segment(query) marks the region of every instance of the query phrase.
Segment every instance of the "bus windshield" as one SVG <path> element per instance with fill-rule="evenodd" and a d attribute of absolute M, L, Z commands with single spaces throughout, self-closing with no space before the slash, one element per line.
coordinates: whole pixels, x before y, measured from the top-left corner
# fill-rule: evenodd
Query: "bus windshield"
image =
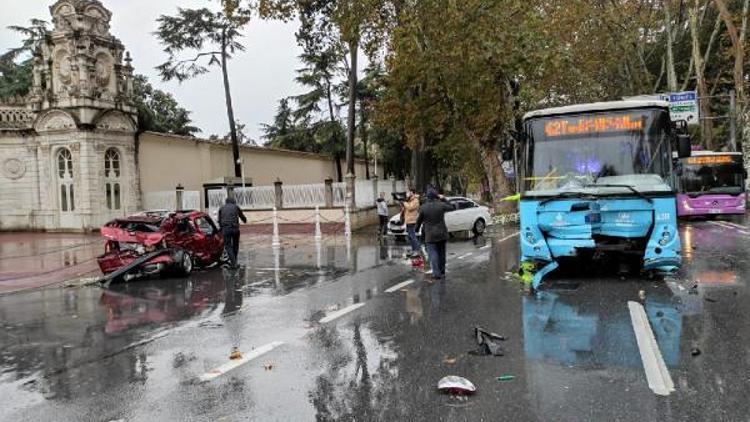
<path fill-rule="evenodd" d="M 744 192 L 744 171 L 740 155 L 720 155 L 716 154 L 691 157 L 682 160 L 681 191 L 687 194 L 696 196 L 702 194 L 722 194 L 737 195 Z"/>
<path fill-rule="evenodd" d="M 534 196 L 555 195 L 565 191 L 574 191 L 594 185 L 616 184 L 629 186 L 641 192 L 668 191 L 673 189 L 664 181 L 669 179 L 671 159 L 669 130 L 670 122 L 667 111 L 660 109 L 634 109 L 623 111 L 611 111 L 531 118 L 524 124 L 528 138 L 523 153 L 523 174 L 522 188 L 525 195 Z"/>

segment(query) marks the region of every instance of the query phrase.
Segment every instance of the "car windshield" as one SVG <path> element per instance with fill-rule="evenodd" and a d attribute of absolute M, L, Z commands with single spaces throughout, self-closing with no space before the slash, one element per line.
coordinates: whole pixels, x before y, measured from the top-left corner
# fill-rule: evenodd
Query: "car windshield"
<path fill-rule="evenodd" d="M 672 190 L 665 183 L 670 171 L 669 116 L 664 109 L 634 109 L 625 111 L 612 111 L 534 118 L 526 121 L 526 132 L 529 136 L 524 152 L 524 165 L 523 191 L 530 196 L 556 195 L 566 191 L 578 191 L 592 185 L 628 185 L 641 191 Z"/>
<path fill-rule="evenodd" d="M 712 155 L 710 156 L 698 156 L 684 159 L 681 178 L 681 190 L 687 194 L 698 195 L 702 193 L 738 195 L 744 191 L 744 173 L 740 156 L 724 155 Z"/>

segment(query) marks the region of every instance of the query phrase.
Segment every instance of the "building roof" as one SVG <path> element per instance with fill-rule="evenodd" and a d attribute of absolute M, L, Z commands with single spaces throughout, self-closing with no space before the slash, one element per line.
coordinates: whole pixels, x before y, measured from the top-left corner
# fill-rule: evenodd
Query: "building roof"
<path fill-rule="evenodd" d="M 669 108 L 669 103 L 665 101 L 651 100 L 625 100 L 623 101 L 597 102 L 598 103 L 581 104 L 559 107 L 543 109 L 530 112 L 524 115 L 524 120 L 531 118 L 549 116 L 590 112 L 616 110 L 624 110 L 628 109 L 652 107 Z"/>

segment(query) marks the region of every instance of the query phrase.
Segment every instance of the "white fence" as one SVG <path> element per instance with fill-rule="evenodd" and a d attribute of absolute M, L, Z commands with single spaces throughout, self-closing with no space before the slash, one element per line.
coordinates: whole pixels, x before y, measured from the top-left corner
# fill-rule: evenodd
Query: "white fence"
<path fill-rule="evenodd" d="M 143 208 L 146 210 L 163 210 L 174 211 L 176 207 L 176 202 L 177 196 L 176 191 L 164 191 L 146 192 L 143 197 Z M 182 191 L 182 209 L 187 210 L 195 210 L 200 209 L 200 192 L 196 191 Z"/>
<path fill-rule="evenodd" d="M 283 195 L 283 208 L 306 208 L 323 207 L 326 205 L 325 196 L 325 184 L 319 184 L 291 185 L 282 185 Z"/>
<path fill-rule="evenodd" d="M 258 187 L 235 188 L 234 191 L 238 206 L 244 209 L 269 209 L 275 207 L 275 190 L 274 186 L 256 186 Z"/>
<path fill-rule="evenodd" d="M 373 190 L 373 182 L 370 180 L 355 180 L 355 204 L 357 208 L 361 208 L 370 207 L 375 205 L 375 194 Z"/>
<path fill-rule="evenodd" d="M 346 195 L 346 184 L 343 182 L 336 182 L 332 184 L 333 196 L 333 207 L 344 207 L 345 203 Z"/>

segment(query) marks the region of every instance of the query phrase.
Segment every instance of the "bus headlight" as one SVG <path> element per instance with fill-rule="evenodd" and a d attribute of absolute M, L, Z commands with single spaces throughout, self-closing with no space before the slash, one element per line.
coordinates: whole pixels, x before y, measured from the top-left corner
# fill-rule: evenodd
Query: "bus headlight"
<path fill-rule="evenodd" d="M 659 245 L 663 246 L 667 245 L 670 241 L 671 239 L 671 235 L 668 231 L 664 231 L 661 236 L 661 239 L 658 241 Z"/>

